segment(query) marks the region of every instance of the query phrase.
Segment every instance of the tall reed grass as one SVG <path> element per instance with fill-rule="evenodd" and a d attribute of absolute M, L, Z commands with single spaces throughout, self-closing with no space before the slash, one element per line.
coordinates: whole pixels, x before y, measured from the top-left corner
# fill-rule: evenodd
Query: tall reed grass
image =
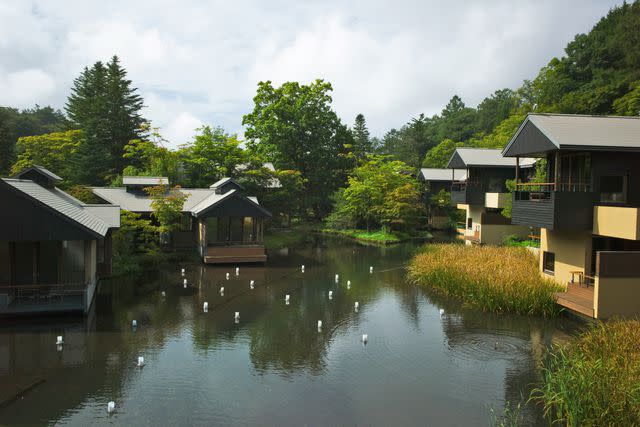
<path fill-rule="evenodd" d="M 550 422 L 574 426 L 584 425 L 603 426 L 616 425 L 627 426 L 640 425 L 640 320 L 631 321 L 615 321 L 599 324 L 566 345 L 554 347 L 543 370 L 543 383 L 539 389 L 534 390 L 533 398 L 541 401 L 545 408 L 545 414 Z"/>
<path fill-rule="evenodd" d="M 467 246 L 456 244 L 426 245 L 424 252 L 414 257 L 409 267 L 409 276 L 413 281 L 432 288 L 442 294 L 462 300 L 466 304 L 488 312 L 539 315 L 547 317 L 555 316 L 561 311 L 555 302 L 554 293 L 562 290 L 562 286 L 540 276 L 536 258 L 524 248 L 485 246 Z"/>

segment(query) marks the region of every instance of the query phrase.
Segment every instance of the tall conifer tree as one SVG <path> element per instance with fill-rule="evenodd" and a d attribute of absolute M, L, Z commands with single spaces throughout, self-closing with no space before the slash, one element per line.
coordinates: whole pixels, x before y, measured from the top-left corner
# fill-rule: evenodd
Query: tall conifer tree
<path fill-rule="evenodd" d="M 85 67 L 80 76 L 75 79 L 65 107 L 70 121 L 75 128 L 83 130 L 86 136 L 86 144 L 78 149 L 78 154 L 73 161 L 74 178 L 79 182 L 97 184 L 104 182 L 106 175 L 120 173 L 125 164 L 122 157 L 124 147 L 130 140 L 142 137 L 141 130 L 144 121 L 140 112 L 143 106 L 143 101 L 136 88 L 132 88 L 132 82 L 126 78 L 126 70 L 120 66 L 118 57 L 114 56 L 106 66 L 98 60 L 91 68 Z"/>

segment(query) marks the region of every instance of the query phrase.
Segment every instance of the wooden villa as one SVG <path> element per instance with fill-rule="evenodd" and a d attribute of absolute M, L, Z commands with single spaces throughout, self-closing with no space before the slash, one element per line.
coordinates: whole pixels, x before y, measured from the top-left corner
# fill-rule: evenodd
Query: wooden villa
<path fill-rule="evenodd" d="M 106 202 L 119 204 L 122 209 L 148 216 L 152 214 L 151 200 L 144 190 L 145 187 L 162 185 L 167 187 L 167 191 L 180 191 L 187 197 L 183 207 L 183 218 L 181 230 L 171 233 L 170 243 L 175 249 L 197 250 L 204 263 L 260 263 L 266 261 L 266 253 L 263 242 L 264 220 L 272 215 L 260 205 L 255 197 L 245 196 L 243 187 L 231 178 L 224 178 L 207 188 L 188 188 L 170 189 L 168 179 L 164 177 L 123 177 L 124 187 L 109 188 L 105 187 L 92 189 L 95 195 Z"/>
<path fill-rule="evenodd" d="M 524 238 L 530 234 L 529 227 L 513 224 L 510 219 L 502 215 L 502 211 L 506 205 L 509 195 L 506 185 L 506 181 L 513 178 L 516 168 L 516 159 L 503 158 L 499 149 L 457 148 L 453 154 L 447 166 L 451 171 L 451 204 L 457 208 L 465 211 L 465 222 L 462 227 L 466 243 L 489 244 L 499 245 L 503 243 L 503 239 L 509 235 L 517 235 Z M 523 159 L 522 166 L 532 171 L 535 159 Z M 457 180 L 455 173 L 460 170 L 466 171 L 464 180 Z"/>
<path fill-rule="evenodd" d="M 83 203 L 54 186 L 61 178 L 42 167 L 33 166 L 11 178 L 0 179 L 0 272 L 0 314 L 7 315 L 74 311 L 87 313 L 93 302 L 98 277 L 111 274 L 111 232 L 120 226 L 120 207 L 109 204 L 93 205 Z"/>
<path fill-rule="evenodd" d="M 514 158 L 519 166 L 522 156 L 546 159 L 546 179 L 543 183 L 527 181 L 517 166 L 515 175 L 517 182 L 513 197 L 512 220 L 516 224 L 541 228 L 540 273 L 568 287 L 558 295 L 558 302 L 570 310 L 594 318 L 640 315 L 640 167 L 640 117 L 593 116 L 552 114 L 529 114 L 505 149 L 502 155 Z"/>
<path fill-rule="evenodd" d="M 444 210 L 432 204 L 430 199 L 434 196 L 438 194 L 441 190 L 450 191 L 452 179 L 457 182 L 464 182 L 466 179 L 466 170 L 456 170 L 440 168 L 421 168 L 418 176 L 419 180 L 424 184 L 423 191 L 423 201 L 428 208 L 427 215 L 427 223 L 430 228 L 437 229 L 442 229 L 448 226 L 450 219 Z"/>

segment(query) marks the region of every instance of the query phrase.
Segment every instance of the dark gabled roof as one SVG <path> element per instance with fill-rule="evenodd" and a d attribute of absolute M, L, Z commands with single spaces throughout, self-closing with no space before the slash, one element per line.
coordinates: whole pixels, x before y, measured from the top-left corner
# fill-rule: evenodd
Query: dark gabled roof
<path fill-rule="evenodd" d="M 45 168 L 37 165 L 34 165 L 30 167 L 21 171 L 13 176 L 13 178 L 20 179 L 25 175 L 31 172 L 37 173 L 41 175 L 46 179 L 53 182 L 59 182 L 63 180 L 62 178 Z"/>
<path fill-rule="evenodd" d="M 640 151 L 640 117 L 576 115 L 566 114 L 539 114 L 535 113 L 527 116 L 503 151 L 503 155 L 509 157 L 520 155 L 539 155 L 545 152 L 566 149 L 570 150 L 615 151 Z"/>
<path fill-rule="evenodd" d="M 233 183 L 236 187 L 240 189 L 244 189 L 244 187 L 231 178 L 229 177 L 224 177 L 219 180 L 210 186 L 209 188 L 214 189 L 222 187 L 230 183 Z"/>
<path fill-rule="evenodd" d="M 200 217 L 205 216 L 205 214 L 213 209 L 222 205 L 233 199 L 237 199 L 243 201 L 254 212 L 248 212 L 245 214 L 237 216 L 256 216 L 255 213 L 260 213 L 260 216 L 271 217 L 271 213 L 259 205 L 256 198 L 247 197 L 241 194 L 241 193 L 234 189 L 222 194 L 214 193 L 200 202 L 200 203 L 192 208 L 191 212 L 196 217 Z"/>
<path fill-rule="evenodd" d="M 516 160 L 512 158 L 503 157 L 500 149 L 472 148 L 457 148 L 452 155 L 446 168 L 464 169 L 468 167 L 489 167 L 493 168 L 500 167 L 516 167 Z M 520 161 L 520 166 L 525 167 L 533 165 L 536 159 L 530 158 L 522 158 Z"/>
<path fill-rule="evenodd" d="M 105 205 L 105 207 L 93 209 L 89 206 L 80 202 L 58 188 L 48 188 L 30 180 L 24 180 L 8 178 L 1 181 L 20 194 L 36 203 L 44 206 L 60 217 L 74 223 L 81 228 L 97 237 L 104 237 L 110 228 L 114 228 L 119 227 L 119 206 L 111 205 Z M 95 212 L 100 209 L 99 213 Z"/>

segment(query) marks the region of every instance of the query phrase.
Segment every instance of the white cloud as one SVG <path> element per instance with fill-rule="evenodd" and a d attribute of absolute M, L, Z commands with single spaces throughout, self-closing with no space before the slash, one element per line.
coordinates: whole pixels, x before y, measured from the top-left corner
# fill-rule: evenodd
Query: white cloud
<path fill-rule="evenodd" d="M 37 103 L 43 104 L 48 100 L 54 91 L 56 86 L 54 79 L 49 74 L 42 70 L 38 69 L 27 69 L 19 71 L 6 73 L 0 73 L 0 91 L 3 101 L 10 105 L 33 105 Z"/>
<path fill-rule="evenodd" d="M 171 144 L 174 148 L 178 146 L 191 141 L 196 129 L 202 126 L 203 124 L 199 119 L 187 112 L 180 112 L 176 117 L 171 120 L 161 133 Z"/>
<path fill-rule="evenodd" d="M 201 123 L 219 125 L 242 134 L 241 116 L 251 110 L 257 81 L 270 79 L 274 81 L 326 79 L 333 84 L 335 108 L 343 120 L 351 125 L 356 113 L 364 113 L 374 134 L 381 135 L 390 128 L 399 126 L 418 113 L 436 114 L 454 93 L 473 106 L 497 88 L 519 86 L 524 78 L 532 78 L 551 57 L 561 55 L 564 47 L 578 32 L 586 32 L 619 0 L 521 1 L 497 0 L 470 2 L 356 0 L 348 3 L 332 0 L 301 2 L 278 0 L 271 1 L 209 2 L 202 0 L 187 0 L 162 2 L 115 0 L 99 4 L 78 0 L 0 2 L 0 104 L 27 108 L 36 103 L 62 108 L 74 78 L 83 67 L 118 54 L 145 100 L 145 116 L 161 127 L 173 146 L 186 142 Z"/>

